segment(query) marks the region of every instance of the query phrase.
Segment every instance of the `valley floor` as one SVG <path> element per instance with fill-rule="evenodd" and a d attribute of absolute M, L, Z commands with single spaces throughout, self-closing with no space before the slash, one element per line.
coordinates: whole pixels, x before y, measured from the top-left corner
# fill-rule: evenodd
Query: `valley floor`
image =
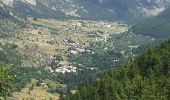
<path fill-rule="evenodd" d="M 19 56 L 11 55 L 11 61 L 15 60 L 17 67 L 13 72 L 15 76 L 20 77 L 15 81 L 16 89 L 13 90 L 18 92 L 13 92 L 13 97 L 20 100 L 27 99 L 44 100 L 58 100 L 61 93 L 66 94 L 70 92 L 75 90 L 82 82 L 89 83 L 97 79 L 98 74 L 102 73 L 106 70 L 127 62 L 127 61 L 137 56 L 143 48 L 154 42 L 154 38 L 152 37 L 137 35 L 134 33 L 128 32 L 128 26 L 122 22 L 95 21 L 83 20 L 65 20 L 43 19 L 38 19 L 28 18 L 24 25 L 18 25 L 12 21 L 8 21 L 5 23 L 1 22 L 1 26 L 0 31 L 2 36 L 0 40 L 1 45 L 0 50 L 5 55 L 10 57 L 11 52 L 15 52 Z M 13 59 L 13 57 L 17 59 Z"/>

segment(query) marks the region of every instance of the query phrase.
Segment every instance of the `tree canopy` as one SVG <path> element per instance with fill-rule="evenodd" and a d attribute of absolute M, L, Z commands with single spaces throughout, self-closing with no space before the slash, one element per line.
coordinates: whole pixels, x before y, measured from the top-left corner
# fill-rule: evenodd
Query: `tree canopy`
<path fill-rule="evenodd" d="M 12 84 L 13 78 L 10 74 L 11 70 L 9 65 L 5 65 L 4 63 L 0 62 L 0 96 L 6 97 L 4 96 L 7 96 L 10 92 L 11 87 L 12 89 Z"/>

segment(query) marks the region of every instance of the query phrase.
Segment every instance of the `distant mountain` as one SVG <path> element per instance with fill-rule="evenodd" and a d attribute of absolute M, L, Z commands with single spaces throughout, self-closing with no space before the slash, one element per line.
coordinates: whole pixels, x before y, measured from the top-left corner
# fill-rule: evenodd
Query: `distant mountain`
<path fill-rule="evenodd" d="M 151 36 L 153 36 L 160 39 L 164 39 L 162 40 L 170 38 L 170 8 L 168 8 L 157 16 L 146 19 L 143 20 L 138 22 L 134 25 L 132 26 L 132 30 L 134 33 L 146 35 Z"/>
<path fill-rule="evenodd" d="M 156 15 L 164 10 L 169 5 L 170 1 L 170 0 L 122 0 L 0 0 L 5 4 L 9 6 L 19 13 L 23 16 L 43 17 L 57 18 L 58 17 L 74 18 L 93 19 L 121 19 L 129 19 L 141 17 L 146 16 L 151 16 Z"/>

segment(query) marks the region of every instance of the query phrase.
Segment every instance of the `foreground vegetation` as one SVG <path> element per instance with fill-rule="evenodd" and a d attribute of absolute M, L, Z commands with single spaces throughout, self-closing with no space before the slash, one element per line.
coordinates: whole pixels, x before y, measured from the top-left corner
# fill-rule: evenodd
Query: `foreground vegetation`
<path fill-rule="evenodd" d="M 152 100 L 150 99 L 157 100 L 169 100 L 170 96 L 169 94 L 170 92 L 170 41 L 163 43 L 160 47 L 156 47 L 152 49 L 150 49 L 146 52 L 138 57 L 133 61 L 132 61 L 128 64 L 124 65 L 119 68 L 109 72 L 105 74 L 102 78 L 95 82 L 91 85 L 87 87 L 82 86 L 76 93 L 76 94 L 69 95 L 65 97 L 61 95 L 61 100 Z"/>
<path fill-rule="evenodd" d="M 11 69 L 10 71 L 10 66 L 6 65 L 2 62 L 0 62 L 0 97 L 3 96 L 1 97 L 6 97 L 8 94 L 9 96 L 10 90 L 11 89 L 13 85 L 12 84 L 13 79 L 15 79 L 10 75 Z"/>

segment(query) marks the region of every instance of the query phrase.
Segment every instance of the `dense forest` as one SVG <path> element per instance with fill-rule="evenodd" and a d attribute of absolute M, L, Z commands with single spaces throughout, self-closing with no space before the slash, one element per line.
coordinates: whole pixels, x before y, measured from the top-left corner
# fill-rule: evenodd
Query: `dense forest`
<path fill-rule="evenodd" d="M 157 100 L 169 100 L 170 96 L 170 45 L 170 41 L 166 41 L 166 42 L 157 47 L 150 49 L 146 52 L 137 57 L 136 59 L 127 64 L 123 65 L 118 68 L 107 73 L 100 79 L 95 82 L 91 85 L 87 86 L 83 86 L 79 88 L 79 89 L 75 94 L 71 94 L 66 96 L 61 95 L 61 100 L 152 100 L 150 99 Z"/>

